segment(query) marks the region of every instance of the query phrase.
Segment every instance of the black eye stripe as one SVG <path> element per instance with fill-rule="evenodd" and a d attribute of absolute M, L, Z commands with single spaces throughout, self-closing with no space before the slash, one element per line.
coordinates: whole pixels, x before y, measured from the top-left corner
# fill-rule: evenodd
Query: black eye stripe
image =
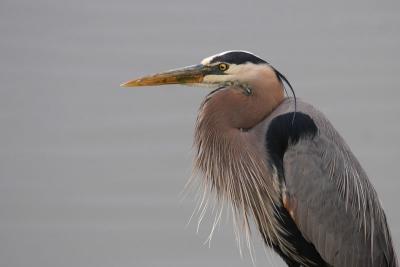
<path fill-rule="evenodd" d="M 233 51 L 216 57 L 212 59 L 210 63 L 223 62 L 229 63 L 232 64 L 243 64 L 249 62 L 255 64 L 268 64 L 267 62 L 260 58 L 252 54 L 246 52 L 240 51 Z"/>

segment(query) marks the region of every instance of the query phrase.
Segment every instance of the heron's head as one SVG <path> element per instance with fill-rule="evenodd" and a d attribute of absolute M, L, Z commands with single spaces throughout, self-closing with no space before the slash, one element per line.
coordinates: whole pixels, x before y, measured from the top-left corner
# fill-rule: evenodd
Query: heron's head
<path fill-rule="evenodd" d="M 159 73 L 128 81 L 120 86 L 126 87 L 147 86 L 170 84 L 178 84 L 210 87 L 216 89 L 207 95 L 200 110 L 200 117 L 205 118 L 228 116 L 225 121 L 229 122 L 231 127 L 241 129 L 250 129 L 264 118 L 284 100 L 284 87 L 282 81 L 286 82 L 294 93 L 290 84 L 284 76 L 265 61 L 257 56 L 251 53 L 243 51 L 228 51 L 203 59 L 200 64 Z M 207 116 L 211 114 L 215 116 Z"/>
<path fill-rule="evenodd" d="M 208 57 L 202 60 L 200 64 L 172 70 L 155 74 L 132 80 L 122 84 L 123 87 L 149 86 L 169 84 L 175 84 L 203 86 L 218 88 L 233 84 L 251 84 L 259 82 L 264 83 L 265 79 L 280 80 L 279 73 L 265 61 L 252 53 L 243 51 L 229 51 Z"/>

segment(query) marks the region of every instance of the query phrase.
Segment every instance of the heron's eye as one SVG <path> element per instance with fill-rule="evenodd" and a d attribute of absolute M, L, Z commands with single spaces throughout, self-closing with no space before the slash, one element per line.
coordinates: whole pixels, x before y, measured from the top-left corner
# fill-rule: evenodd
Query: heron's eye
<path fill-rule="evenodd" d="M 220 63 L 218 66 L 219 70 L 222 71 L 226 71 L 228 69 L 228 65 L 224 63 Z"/>

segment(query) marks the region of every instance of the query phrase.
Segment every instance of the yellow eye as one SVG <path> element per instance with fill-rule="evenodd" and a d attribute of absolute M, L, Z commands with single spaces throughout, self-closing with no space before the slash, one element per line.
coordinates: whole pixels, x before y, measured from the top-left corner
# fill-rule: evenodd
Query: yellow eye
<path fill-rule="evenodd" d="M 224 63 L 220 63 L 218 66 L 220 71 L 226 71 L 228 69 L 228 65 Z"/>

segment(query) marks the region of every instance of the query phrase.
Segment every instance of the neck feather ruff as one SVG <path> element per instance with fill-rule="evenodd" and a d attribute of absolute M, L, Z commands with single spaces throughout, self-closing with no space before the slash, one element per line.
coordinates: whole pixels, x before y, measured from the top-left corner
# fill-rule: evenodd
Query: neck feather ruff
<path fill-rule="evenodd" d="M 240 233 L 244 233 L 245 241 L 252 258 L 252 250 L 250 231 L 250 218 L 253 217 L 257 227 L 269 246 L 273 245 L 278 246 L 285 252 L 295 256 L 294 248 L 281 236 L 287 234 L 279 222 L 275 211 L 277 203 L 281 203 L 280 192 L 276 171 L 267 163 L 266 154 L 261 152 L 263 148 L 257 147 L 251 141 L 258 137 L 252 132 L 244 132 L 239 129 L 231 128 L 221 128 L 214 114 L 207 114 L 207 99 L 202 103 L 196 123 L 194 145 L 195 149 L 194 172 L 193 177 L 200 177 L 199 183 L 204 191 L 199 200 L 197 211 L 200 215 L 199 225 L 206 211 L 210 196 L 215 198 L 219 204 L 219 210 L 215 214 L 214 224 L 209 237 L 211 239 L 215 226 L 219 223 L 224 205 L 228 205 L 228 210 L 232 211 L 236 238 L 241 253 L 241 242 Z"/>

